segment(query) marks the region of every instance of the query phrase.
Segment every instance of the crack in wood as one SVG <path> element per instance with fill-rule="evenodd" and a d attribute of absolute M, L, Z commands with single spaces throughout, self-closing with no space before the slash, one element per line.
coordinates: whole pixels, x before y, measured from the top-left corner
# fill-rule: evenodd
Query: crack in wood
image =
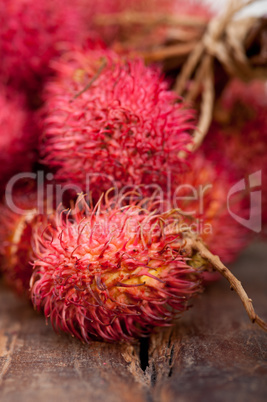
<path fill-rule="evenodd" d="M 151 381 L 151 386 L 154 387 L 155 387 L 157 379 L 157 372 L 156 367 L 154 362 L 152 362 L 151 365 L 151 373 L 150 377 Z"/>
<path fill-rule="evenodd" d="M 159 333 L 151 335 L 151 337 L 141 339 L 139 343 L 139 349 L 135 346 L 129 345 L 125 347 L 125 351 L 122 355 L 124 359 L 128 364 L 128 369 L 134 377 L 137 382 L 140 382 L 151 390 L 157 386 L 157 384 L 167 378 L 171 378 L 173 371 L 173 366 L 179 349 L 175 343 L 175 339 L 176 333 L 175 328 L 168 328 L 170 329 L 160 331 Z"/>
<path fill-rule="evenodd" d="M 0 370 L 0 385 L 1 387 L 4 377 L 7 373 L 8 372 L 12 362 L 12 357 L 14 349 L 16 344 L 17 338 L 17 332 L 19 328 L 19 326 L 15 325 L 12 329 L 14 334 L 12 335 L 11 335 L 8 349 L 5 350 L 3 354 L 5 356 L 5 360 Z M 9 337 L 5 337 L 5 341 L 8 340 Z M 7 346 L 7 341 L 6 344 Z"/>
<path fill-rule="evenodd" d="M 129 345 L 124 345 L 124 349 L 122 352 L 122 356 L 124 359 L 128 364 L 128 369 L 133 376 L 135 380 L 136 381 L 146 387 L 148 387 L 150 384 L 149 378 L 146 371 L 142 370 L 142 368 L 140 358 L 140 349 L 141 348 L 136 345 L 131 345 L 127 344 Z"/>
<path fill-rule="evenodd" d="M 144 373 L 146 372 L 146 370 L 149 366 L 149 339 L 148 337 L 146 338 L 142 338 L 140 341 L 140 351 L 139 355 L 140 361 L 140 366 Z"/>
<path fill-rule="evenodd" d="M 149 357 L 149 365 L 151 373 L 151 385 L 155 387 L 159 383 L 172 376 L 173 370 L 173 366 L 175 362 L 178 355 L 179 349 L 179 342 L 177 342 L 177 327 L 173 327 L 161 331 L 161 332 L 152 335 L 150 340 Z"/>

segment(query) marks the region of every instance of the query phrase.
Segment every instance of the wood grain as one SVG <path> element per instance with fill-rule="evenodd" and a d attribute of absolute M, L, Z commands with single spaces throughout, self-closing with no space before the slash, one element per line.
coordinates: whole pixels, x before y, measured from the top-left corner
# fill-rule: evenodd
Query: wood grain
<path fill-rule="evenodd" d="M 11 292 L 2 287 L 0 299 L 0 367 L 1 401 L 54 401 L 58 400 L 71 401 L 75 400 L 114 401 L 127 401 L 145 400 L 142 384 L 136 383 L 137 372 L 134 377 L 130 372 L 135 370 L 134 359 L 136 351 L 132 346 L 122 345 L 110 345 L 100 342 L 96 342 L 86 346 L 77 340 L 67 336 L 54 334 L 50 326 L 46 326 L 44 318 L 33 311 L 31 306 L 13 296 Z M 123 355 L 131 357 L 131 362 L 126 361 Z"/>
<path fill-rule="evenodd" d="M 239 402 L 252 401 L 265 401 L 267 396 L 267 334 L 251 324 L 243 308 L 241 301 L 237 298 L 235 293 L 230 291 L 227 281 L 223 280 L 215 285 L 210 286 L 206 293 L 195 304 L 194 308 L 185 315 L 174 329 L 152 339 L 150 350 L 151 354 L 150 363 L 154 368 L 155 395 L 157 400 L 190 402 L 206 400 L 205 402 L 234 400 Z M 233 268 L 234 273 L 240 278 L 248 293 L 253 300 L 256 310 L 266 321 L 267 317 L 267 282 L 266 245 L 256 246 L 245 252 Z M 165 364 L 161 365 L 164 348 L 169 355 L 169 367 Z"/>
<path fill-rule="evenodd" d="M 236 293 L 230 291 L 227 281 L 223 280 L 208 288 L 205 294 L 195 300 L 195 306 L 182 317 L 174 328 L 158 332 L 148 340 L 143 340 L 140 345 L 113 345 L 97 342 L 86 345 L 68 336 L 55 334 L 49 325 L 45 325 L 44 318 L 36 313 L 29 304 L 17 298 L 2 285 L 0 291 L 0 398 L 2 402 L 29 401 L 101 401 L 115 402 L 126 401 L 169 401 L 187 402 L 202 401 L 224 401 L 233 399 L 237 402 L 256 401 L 265 401 L 267 394 L 267 334 L 251 324 Z M 242 282 L 253 302 L 257 313 L 267 320 L 267 246 L 258 244 L 245 251 L 233 268 L 234 272 Z"/>

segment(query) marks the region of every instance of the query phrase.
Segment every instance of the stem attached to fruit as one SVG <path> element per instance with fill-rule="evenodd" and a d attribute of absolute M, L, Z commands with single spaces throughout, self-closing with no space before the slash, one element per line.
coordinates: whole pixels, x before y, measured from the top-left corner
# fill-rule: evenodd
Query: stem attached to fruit
<path fill-rule="evenodd" d="M 231 272 L 221 261 L 219 257 L 212 254 L 206 247 L 200 239 L 196 238 L 191 235 L 187 235 L 187 245 L 194 251 L 198 252 L 202 258 L 206 260 L 223 276 L 227 279 L 230 284 L 231 288 L 236 291 L 242 302 L 252 323 L 256 323 L 263 329 L 267 332 L 267 325 L 255 312 L 253 307 L 252 300 L 248 296 L 241 283 Z"/>

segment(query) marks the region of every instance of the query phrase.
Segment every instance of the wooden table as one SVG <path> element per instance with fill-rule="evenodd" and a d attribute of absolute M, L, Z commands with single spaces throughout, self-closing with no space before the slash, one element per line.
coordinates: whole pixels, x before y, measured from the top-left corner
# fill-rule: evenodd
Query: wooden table
<path fill-rule="evenodd" d="M 97 342 L 85 345 L 66 335 L 55 335 L 50 326 L 46 326 L 44 318 L 35 312 L 27 302 L 21 301 L 1 285 L 0 300 L 0 402 L 24 401 L 29 402 L 59 401 L 103 401 L 107 402 L 158 401 L 199 402 L 219 401 L 267 401 L 267 334 L 251 324 L 236 294 L 230 291 L 227 281 L 223 280 L 210 286 L 204 295 L 195 300 L 195 306 L 182 317 L 175 328 L 162 331 L 134 346 L 128 345 L 113 345 Z M 244 252 L 234 267 L 234 272 L 242 282 L 253 301 L 257 313 L 267 321 L 267 244 L 257 244 Z"/>

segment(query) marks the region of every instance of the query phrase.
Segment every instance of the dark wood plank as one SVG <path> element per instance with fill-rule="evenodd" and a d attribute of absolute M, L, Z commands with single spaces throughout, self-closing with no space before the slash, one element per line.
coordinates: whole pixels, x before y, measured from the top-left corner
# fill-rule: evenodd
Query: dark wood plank
<path fill-rule="evenodd" d="M 141 343 L 141 359 L 138 345 L 113 345 L 97 342 L 86 345 L 68 336 L 54 334 L 50 326 L 46 326 L 43 317 L 34 312 L 30 305 L 14 296 L 12 292 L 2 286 L 0 292 L 0 399 L 5 402 L 22 401 L 34 401 L 43 402 L 48 400 L 83 401 L 167 401 L 189 402 L 200 401 L 223 401 L 233 399 L 238 402 L 255 401 L 265 401 L 267 394 L 267 334 L 251 324 L 236 294 L 230 291 L 228 283 L 224 280 L 209 287 L 206 293 L 197 299 L 193 308 L 184 315 L 173 329 L 162 331 Z M 266 245 L 255 245 L 244 253 L 234 267 L 234 272 L 242 281 L 248 293 L 253 299 L 257 313 L 267 320 L 267 272 L 266 267 L 267 249 Z"/>
<path fill-rule="evenodd" d="M 267 401 L 267 334 L 257 327 L 250 323 L 241 303 L 235 293 L 230 291 L 227 281 L 223 280 L 209 287 L 206 293 L 195 302 L 195 306 L 182 318 L 177 326 L 173 329 L 152 337 L 150 345 L 150 375 L 154 384 L 154 392 L 155 400 L 192 402 L 197 401 L 218 401 L 235 400 L 235 402 L 258 401 Z M 265 245 L 255 245 L 243 253 L 238 262 L 234 264 L 233 271 L 241 280 L 249 295 L 253 300 L 256 312 L 267 321 L 267 253 Z"/>
<path fill-rule="evenodd" d="M 84 345 L 79 341 L 68 336 L 55 334 L 50 326 L 46 326 L 44 318 L 33 311 L 31 306 L 17 298 L 8 290 L 2 287 L 0 295 L 0 367 L 1 401 L 56 401 L 60 400 L 69 401 L 77 400 L 112 401 L 143 401 L 143 388 L 142 381 L 137 382 L 139 369 L 143 380 L 143 373 L 139 366 L 138 349 L 128 345 L 110 345 L 99 342 L 95 342 L 89 345 Z"/>

